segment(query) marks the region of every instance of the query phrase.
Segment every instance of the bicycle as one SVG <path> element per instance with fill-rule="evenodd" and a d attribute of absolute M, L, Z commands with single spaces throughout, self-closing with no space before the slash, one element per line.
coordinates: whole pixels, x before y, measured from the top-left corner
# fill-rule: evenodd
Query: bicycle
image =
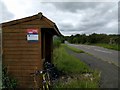
<path fill-rule="evenodd" d="M 37 81 L 35 77 L 39 75 L 42 75 L 42 89 L 45 90 L 50 90 L 50 89 L 52 85 L 52 83 L 51 79 L 52 81 L 51 77 L 50 72 L 51 74 L 51 69 L 55 68 L 53 67 L 49 68 L 50 69 L 46 68 L 44 69 L 46 70 L 40 70 L 33 72 L 35 73 L 30 73 L 34 80 L 35 85 L 35 89 L 38 88 L 40 88 L 38 84 L 37 85 Z"/>

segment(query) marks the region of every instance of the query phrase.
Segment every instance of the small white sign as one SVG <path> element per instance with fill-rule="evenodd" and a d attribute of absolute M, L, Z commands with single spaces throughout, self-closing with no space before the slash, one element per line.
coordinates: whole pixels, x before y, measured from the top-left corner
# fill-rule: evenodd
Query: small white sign
<path fill-rule="evenodd" d="M 38 34 L 28 34 L 27 36 L 27 40 L 30 41 L 38 41 L 39 39 Z"/>

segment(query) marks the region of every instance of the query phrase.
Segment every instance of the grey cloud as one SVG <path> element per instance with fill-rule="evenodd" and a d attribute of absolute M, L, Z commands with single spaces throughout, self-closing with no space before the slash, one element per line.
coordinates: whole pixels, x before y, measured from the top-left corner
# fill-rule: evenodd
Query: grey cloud
<path fill-rule="evenodd" d="M 60 31 L 69 32 L 76 31 L 81 32 L 81 31 L 88 34 L 89 33 L 94 32 L 98 30 L 102 27 L 106 27 L 105 26 L 107 22 L 108 21 L 100 21 L 96 22 L 98 21 L 94 22 L 90 21 L 91 22 L 85 23 L 82 25 L 80 24 L 76 27 L 71 26 L 73 25 L 67 25 L 67 28 L 65 25 L 60 27 L 62 27 L 62 30 Z"/>
<path fill-rule="evenodd" d="M 109 22 L 113 22 L 113 21 L 117 20 L 117 8 L 113 8 L 115 7 L 115 3 L 111 2 L 58 2 L 44 3 L 40 4 L 38 0 L 36 3 L 33 3 L 32 8 L 31 6 L 29 10 L 25 9 L 25 12 L 30 13 L 41 11 L 46 14 L 44 15 L 46 16 L 57 23 L 58 23 L 58 27 L 61 31 L 61 32 L 69 35 L 77 33 L 84 33 L 88 34 L 94 32 L 102 32 L 100 33 L 104 32 L 108 33 L 112 32 L 113 34 L 115 27 L 111 28 L 107 28 L 106 26 Z M 0 2 L 3 8 L 1 12 L 3 13 L 2 18 L 3 20 L 7 20 L 14 17 L 15 16 L 11 13 L 9 11 L 6 7 L 4 3 Z M 120 17 L 120 12 L 118 14 Z"/>
<path fill-rule="evenodd" d="M 77 12 L 77 10 L 83 10 L 89 8 L 96 8 L 99 3 L 97 2 L 92 3 L 94 2 L 58 2 L 60 3 L 56 2 L 56 3 L 52 3 L 55 7 L 63 11 Z"/>
<path fill-rule="evenodd" d="M 0 17 L 0 23 L 1 23 L 13 18 L 14 16 L 7 8 L 3 2 L 1 0 L 0 3 L 0 7 L 1 5 L 0 10 L 1 16 L 0 14 L 1 19 Z"/>
<path fill-rule="evenodd" d="M 91 21 L 92 18 L 94 21 L 101 21 L 101 19 L 105 19 L 102 21 L 107 21 L 105 20 L 110 21 L 112 19 L 117 19 L 117 7 L 114 11 L 113 8 L 114 8 L 116 4 L 114 3 L 109 3 L 111 2 L 107 3 L 109 2 L 103 2 L 105 3 L 100 3 L 97 7 L 93 9 L 94 11 L 93 12 L 91 11 L 90 15 L 92 13 L 91 17 L 89 14 L 85 16 L 87 17 L 88 15 L 88 18 L 84 18 L 83 21 L 84 22 L 85 21 L 89 21 L 87 22 Z M 87 12 L 86 11 L 86 13 L 87 13 Z"/>
<path fill-rule="evenodd" d="M 91 32 L 96 30 L 96 31 L 100 28 L 105 26 L 108 22 L 107 20 L 101 19 L 95 20 L 97 19 L 92 19 L 94 20 L 90 20 L 86 22 L 84 22 L 81 26 L 80 22 L 75 28 L 73 25 L 69 24 L 65 25 L 61 25 L 62 29 L 62 31 L 82 31 L 87 32 L 87 31 Z"/>
<path fill-rule="evenodd" d="M 99 9 L 98 12 L 99 10 L 103 12 L 102 13 L 106 12 L 109 8 L 111 8 L 112 5 L 113 7 L 113 3 L 111 2 L 61 2 L 57 3 L 59 2 L 53 2 L 55 3 L 50 3 L 52 4 L 58 9 L 60 9 L 62 11 L 75 12 L 77 12 L 79 10 L 94 9 L 97 9 L 95 8 Z"/>
<path fill-rule="evenodd" d="M 66 23 L 63 24 L 62 22 L 61 26 L 65 28 L 73 28 L 73 25 L 70 23 L 68 23 L 64 24 Z"/>
<path fill-rule="evenodd" d="M 56 7 L 62 11 L 65 12 L 63 11 L 67 11 L 73 13 L 77 15 L 81 13 L 77 12 L 79 10 L 83 11 L 85 13 L 83 17 L 82 21 L 81 20 L 79 24 L 78 22 L 78 26 L 74 27 L 74 26 L 68 23 L 68 25 L 61 25 L 62 29 L 62 31 L 66 32 L 67 31 L 71 32 L 73 31 L 77 31 L 79 32 L 84 31 L 84 33 L 88 33 L 86 34 L 93 32 L 97 32 L 97 30 L 100 34 L 100 30 L 102 34 L 102 32 L 111 33 L 109 32 L 113 33 L 115 31 L 113 30 L 117 28 L 115 27 L 114 27 L 110 30 L 109 31 L 107 27 L 106 29 L 106 25 L 110 22 L 117 21 L 118 17 L 117 18 L 117 13 L 120 14 L 120 13 L 118 13 L 116 6 L 115 8 L 116 4 L 117 3 L 109 2 L 98 3 L 92 2 L 81 2 L 83 3 L 79 2 L 81 3 L 59 3 L 55 4 L 57 3 L 54 4 L 55 6 Z M 75 22 L 74 20 L 73 22 Z M 82 24 L 80 23 L 82 22 Z"/>
<path fill-rule="evenodd" d="M 120 0 L 118 3 L 118 20 L 120 23 Z"/>

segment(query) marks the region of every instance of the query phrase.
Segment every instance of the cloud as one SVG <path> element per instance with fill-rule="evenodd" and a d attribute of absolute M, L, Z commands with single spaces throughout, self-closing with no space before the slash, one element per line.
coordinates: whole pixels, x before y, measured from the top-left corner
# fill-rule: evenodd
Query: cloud
<path fill-rule="evenodd" d="M 118 20 L 120 23 L 120 0 L 118 3 Z"/>
<path fill-rule="evenodd" d="M 44 2 L 42 3 L 38 0 L 29 0 L 29 2 L 25 0 L 4 0 L 2 1 L 6 4 L 4 5 L 7 9 L 7 10 L 15 15 L 14 19 L 22 18 L 25 17 L 33 15 L 39 13 L 37 12 L 42 12 L 43 14 L 44 15 L 56 23 L 62 34 L 65 35 L 77 34 L 78 33 L 80 34 L 84 33 L 88 34 L 96 32 L 97 33 L 116 33 L 117 31 L 117 23 L 116 25 L 118 18 L 118 3 L 110 2 Z M 8 13 L 9 20 L 13 18 L 11 13 L 11 17 Z M 110 29 L 110 27 L 107 27 L 111 25 L 112 25 Z"/>
<path fill-rule="evenodd" d="M 4 20 L 4 22 L 9 20 L 10 19 L 14 17 L 14 15 L 10 12 L 2 1 L 0 1 L 0 15 L 1 13 L 0 18 L 0 22 L 1 24 Z"/>
<path fill-rule="evenodd" d="M 97 6 L 98 2 L 93 2 L 95 3 L 91 2 L 58 2 L 60 3 L 56 2 L 58 3 L 51 3 L 54 4 L 55 7 L 64 11 L 66 11 L 70 12 L 68 11 L 73 12 L 77 12 L 77 10 L 83 10 L 89 8 L 95 8 Z"/>
<path fill-rule="evenodd" d="M 63 3 L 53 3 L 54 6 L 62 12 L 64 12 L 62 16 L 60 17 L 65 17 L 64 21 L 65 20 L 68 19 L 68 18 L 72 20 L 71 22 L 65 23 L 60 24 L 59 26 L 61 26 L 63 32 L 73 32 L 77 34 L 78 33 L 85 33 L 89 34 L 94 32 L 103 33 L 118 33 L 116 32 L 117 30 L 117 24 L 113 25 L 112 28 L 108 28 L 107 25 L 110 23 L 115 22 L 117 23 L 118 16 L 116 15 L 118 15 L 117 12 L 118 14 L 117 7 L 117 3 L 109 2 L 85 2 L 69 3 L 65 2 Z M 74 14 L 75 15 L 70 18 L 69 15 L 73 14 L 72 15 Z M 66 13 L 69 13 L 68 17 L 67 15 L 66 17 Z M 76 18 L 76 19 L 73 18 L 77 17 Z M 62 20 L 61 21 L 62 23 Z M 74 25 L 75 24 L 77 25 Z"/>

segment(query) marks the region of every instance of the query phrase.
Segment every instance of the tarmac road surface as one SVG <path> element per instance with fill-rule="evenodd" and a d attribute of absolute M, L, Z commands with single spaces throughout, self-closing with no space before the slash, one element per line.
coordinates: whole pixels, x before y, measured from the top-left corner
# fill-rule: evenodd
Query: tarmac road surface
<path fill-rule="evenodd" d="M 118 66 L 119 64 L 120 66 L 120 62 L 118 62 L 118 58 L 120 58 L 120 56 L 117 54 L 120 53 L 120 51 L 117 51 L 108 49 L 101 47 L 88 45 L 84 45 L 78 44 L 80 45 L 72 44 L 67 44 L 74 47 L 75 47 L 84 51 L 100 59 L 108 62 L 108 63 L 112 63 Z"/>
<path fill-rule="evenodd" d="M 67 50 L 70 55 L 72 55 L 76 57 L 88 65 L 93 69 L 98 70 L 101 72 L 101 75 L 100 88 L 118 88 L 119 86 L 118 87 L 118 82 L 120 82 L 120 79 L 118 77 L 118 70 L 120 70 L 120 68 L 114 64 L 108 63 L 108 60 L 106 63 L 106 60 L 100 60 L 102 59 L 113 60 L 114 63 L 117 63 L 117 58 L 119 57 L 114 57 L 118 55 L 114 55 L 117 53 L 117 51 L 105 49 L 100 47 L 95 46 L 83 45 L 79 45 L 69 44 L 67 45 L 73 46 L 82 50 L 89 53 L 93 55 L 91 55 L 84 53 L 76 53 L 68 49 Z M 101 51 L 102 50 L 104 51 Z M 95 55 L 97 56 L 94 56 Z M 97 58 L 98 57 L 100 58 Z"/>

